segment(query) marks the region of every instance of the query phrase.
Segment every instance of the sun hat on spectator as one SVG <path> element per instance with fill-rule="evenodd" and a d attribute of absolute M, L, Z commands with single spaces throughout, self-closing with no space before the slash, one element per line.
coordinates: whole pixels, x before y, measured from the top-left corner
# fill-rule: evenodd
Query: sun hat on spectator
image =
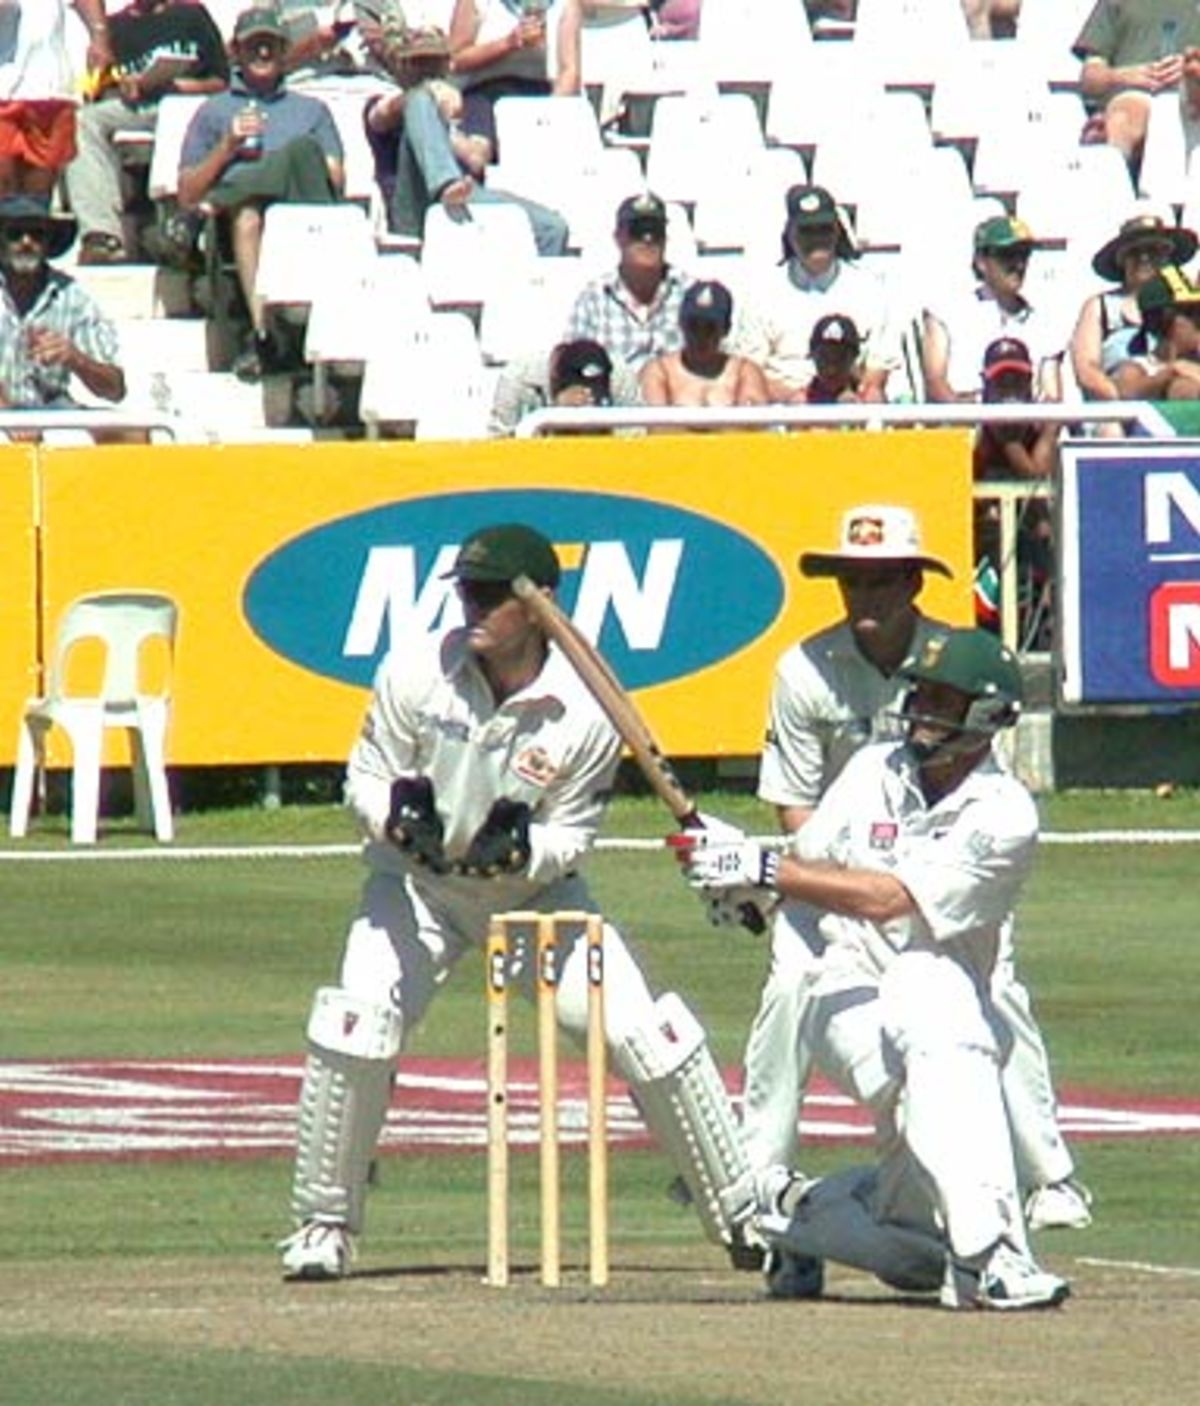
<path fill-rule="evenodd" d="M 667 225 L 667 210 L 663 201 L 651 192 L 644 192 L 622 199 L 616 213 L 616 230 L 627 232 L 635 238 L 643 238 L 647 236 L 665 236 Z"/>
<path fill-rule="evenodd" d="M 591 339 L 579 339 L 561 344 L 552 352 L 549 381 L 552 396 L 572 386 L 582 386 L 590 390 L 595 405 L 611 404 L 611 391 L 612 361 L 603 345 Z"/>
<path fill-rule="evenodd" d="M 791 186 L 786 193 L 786 220 L 783 236 L 784 259 L 790 258 L 792 251 L 788 236 L 795 232 L 817 229 L 834 229 L 837 235 L 836 253 L 839 258 L 855 258 L 859 253 L 851 228 L 844 212 L 825 187 L 802 183 Z"/>
<path fill-rule="evenodd" d="M 78 225 L 74 216 L 52 213 L 46 200 L 24 194 L 14 194 L 0 198 L 0 232 L 13 228 L 38 228 L 45 231 L 47 238 L 46 258 L 53 259 L 61 257 L 69 248 L 76 236 Z"/>
<path fill-rule="evenodd" d="M 1110 282 L 1121 283 L 1124 277 L 1123 264 L 1124 258 L 1129 249 L 1143 243 L 1161 242 L 1168 251 L 1167 259 L 1172 265 L 1186 264 L 1196 252 L 1198 245 L 1197 235 L 1191 230 L 1168 225 L 1161 213 L 1143 212 L 1124 221 L 1116 235 L 1110 239 L 1097 251 L 1092 260 L 1092 269 L 1100 277 Z"/>
<path fill-rule="evenodd" d="M 1013 373 L 1032 375 L 1034 369 L 1028 347 L 1019 338 L 1003 337 L 990 342 L 984 353 L 982 372 L 985 380 L 991 381 L 1004 374 Z"/>

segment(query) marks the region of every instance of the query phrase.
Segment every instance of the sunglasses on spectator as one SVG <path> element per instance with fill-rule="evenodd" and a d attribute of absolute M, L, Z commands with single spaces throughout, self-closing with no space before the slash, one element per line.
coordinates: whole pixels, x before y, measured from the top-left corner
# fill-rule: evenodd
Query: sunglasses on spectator
<path fill-rule="evenodd" d="M 0 232 L 5 240 L 11 243 L 18 243 L 23 239 L 28 238 L 36 242 L 46 244 L 49 240 L 49 231 L 47 227 L 35 224 L 9 225 Z"/>
<path fill-rule="evenodd" d="M 1131 261 L 1162 263 L 1170 261 L 1173 251 L 1169 245 L 1156 243 L 1148 243 L 1130 246 L 1123 254 L 1123 259 Z"/>
<path fill-rule="evenodd" d="M 457 587 L 459 597 L 466 604 L 484 611 L 490 611 L 500 606 L 513 597 L 511 583 L 506 581 L 490 581 L 458 580 Z"/>

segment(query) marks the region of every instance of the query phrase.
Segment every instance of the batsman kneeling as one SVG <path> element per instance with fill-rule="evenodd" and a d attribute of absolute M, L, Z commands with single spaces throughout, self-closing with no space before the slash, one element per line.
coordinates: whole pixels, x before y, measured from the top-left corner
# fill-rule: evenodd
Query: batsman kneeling
<path fill-rule="evenodd" d="M 852 757 L 782 856 L 745 838 L 723 839 L 699 830 L 681 853 L 688 880 L 708 902 L 730 890 L 782 899 L 781 915 L 815 957 L 796 1042 L 803 1042 L 817 1067 L 874 1112 L 883 1154 L 880 1164 L 809 1183 L 786 1168 L 761 1178 L 760 1229 L 770 1245 L 809 1262 L 811 1293 L 820 1293 L 820 1263 L 828 1258 L 867 1270 L 905 1290 L 939 1291 L 946 1306 L 1013 1310 L 1057 1305 L 1069 1295 L 1066 1281 L 1040 1268 L 1030 1254 L 1002 1085 L 990 980 L 1000 940 L 1031 864 L 1038 834 L 1033 799 L 993 752 L 993 736 L 1017 721 L 1022 682 L 1013 654 L 985 631 L 945 629 L 933 631 L 899 669 L 909 686 L 900 717 L 904 740 L 866 746 Z"/>
<path fill-rule="evenodd" d="M 613 727 L 511 583 L 522 575 L 550 594 L 559 582 L 560 566 L 550 542 L 526 525 L 502 524 L 480 528 L 464 542 L 452 570 L 466 623 L 436 639 L 393 650 L 379 669 L 366 721 L 348 762 L 347 799 L 364 832 L 368 877 L 345 945 L 339 985 L 318 990 L 308 1028 L 308 1055 L 301 1092 L 292 1209 L 299 1228 L 281 1245 L 286 1279 L 336 1279 L 348 1273 L 356 1235 L 361 1231 L 371 1162 L 389 1105 L 396 1059 L 451 968 L 466 952 L 482 950 L 492 912 L 594 909 L 578 867 L 593 843 L 621 753 Z M 627 1082 L 650 1130 L 681 1174 L 709 1237 L 737 1255 L 754 1196 L 736 1119 L 703 1032 L 676 995 L 655 997 L 619 932 L 605 924 L 605 1036 L 611 1065 Z M 582 1043 L 587 1023 L 587 953 L 581 937 L 565 945 L 555 998 L 559 1025 Z M 532 996 L 535 962 L 517 946 L 511 979 Z"/>

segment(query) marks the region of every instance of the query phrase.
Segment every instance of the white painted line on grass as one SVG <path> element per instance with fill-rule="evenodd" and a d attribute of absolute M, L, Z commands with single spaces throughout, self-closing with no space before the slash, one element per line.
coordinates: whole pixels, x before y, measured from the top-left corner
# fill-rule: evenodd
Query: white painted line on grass
<path fill-rule="evenodd" d="M 1077 1257 L 1077 1263 L 1104 1268 L 1112 1268 L 1152 1274 L 1193 1278 L 1200 1278 L 1200 1268 L 1183 1266 L 1169 1266 L 1143 1262 L 1118 1260 L 1095 1257 Z"/>
<path fill-rule="evenodd" d="M 0 863 L 77 862 L 116 862 L 130 860 L 160 860 L 169 861 L 235 859 L 316 859 L 354 857 L 362 853 L 360 844 L 297 844 L 193 846 L 159 845 L 115 849 L 81 848 L 58 850 L 0 850 Z M 1040 837 L 1043 844 L 1066 846 L 1101 844 L 1141 845 L 1200 844 L 1200 830 L 1102 830 L 1073 832 L 1046 832 Z M 615 852 L 646 852 L 666 849 L 665 839 L 652 837 L 602 837 L 594 843 L 597 850 Z M 779 846 L 782 842 L 778 835 L 748 836 L 760 844 Z"/>

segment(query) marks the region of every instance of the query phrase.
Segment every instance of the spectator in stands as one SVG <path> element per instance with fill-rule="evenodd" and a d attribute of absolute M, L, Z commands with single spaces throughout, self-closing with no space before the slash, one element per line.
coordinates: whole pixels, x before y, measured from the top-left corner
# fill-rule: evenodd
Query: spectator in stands
<path fill-rule="evenodd" d="M 570 315 L 566 340 L 587 338 L 603 344 L 616 364 L 622 361 L 637 373 L 652 357 L 677 349 L 683 344 L 679 316 L 684 294 L 692 279 L 665 261 L 667 213 L 664 203 L 650 192 L 623 199 L 617 210 L 615 236 L 620 258 L 615 270 L 588 283 L 580 293 Z"/>
<path fill-rule="evenodd" d="M 681 349 L 656 356 L 640 370 L 641 395 L 646 405 L 709 407 L 749 406 L 766 404 L 770 398 L 761 366 L 725 348 L 733 326 L 733 298 L 725 284 L 715 281 L 697 281 L 686 290 L 680 307 Z"/>
<path fill-rule="evenodd" d="M 119 362 L 116 329 L 85 289 L 70 276 L 50 267 L 50 261 L 63 257 L 77 236 L 75 217 L 52 214 L 46 201 L 20 194 L 0 197 L 0 404 L 5 408 L 64 408 L 75 404 L 70 394 L 71 377 L 77 377 L 93 395 L 116 403 L 125 397 L 125 377 Z"/>
<path fill-rule="evenodd" d="M 844 216 L 826 188 L 797 184 L 787 192 L 781 268 L 755 289 L 742 351 L 764 369 L 772 401 L 803 404 L 815 369 L 810 354 L 812 330 L 821 317 L 836 312 L 853 319 L 862 340 L 862 365 L 858 390 L 861 400 L 879 402 L 887 398 L 889 377 L 901 367 L 899 340 L 894 330 L 888 292 L 880 279 L 856 263 L 858 252 Z"/>
<path fill-rule="evenodd" d="M 522 418 L 533 411 L 553 405 L 576 405 L 589 402 L 593 404 L 634 405 L 641 403 L 637 378 L 621 361 L 614 364 L 603 346 L 591 339 L 578 339 L 558 343 L 547 356 L 516 359 L 505 367 L 497 381 L 489 426 L 489 436 L 496 437 L 510 436 Z"/>
<path fill-rule="evenodd" d="M 114 64 L 98 76 L 92 99 L 77 112 L 77 156 L 66 169 L 67 191 L 81 229 L 79 264 L 119 263 L 128 258 L 122 230 L 121 156 L 113 142 L 118 131 L 155 131 L 160 100 L 168 93 L 209 94 L 226 87 L 229 75 L 223 38 L 204 5 L 173 0 L 137 0 L 109 19 L 109 34 Z"/>
<path fill-rule="evenodd" d="M 456 82 L 464 94 L 463 131 L 486 142 L 487 162 L 499 159 L 493 107 L 503 95 L 572 95 L 581 92 L 581 37 L 585 0 L 455 0 L 450 23 L 450 38 Z"/>
<path fill-rule="evenodd" d="M 182 145 L 178 197 L 184 209 L 207 205 L 230 216 L 234 261 L 251 320 L 251 339 L 233 368 L 243 380 L 258 380 L 270 363 L 271 353 L 263 307 L 254 294 L 265 208 L 274 202 L 327 203 L 338 200 L 344 181 L 342 144 L 329 109 L 319 99 L 289 91 L 283 78 L 288 37 L 276 10 L 257 7 L 243 12 L 235 22 L 233 41 L 234 74 L 229 90 L 209 97 L 193 116 Z"/>
<path fill-rule="evenodd" d="M 1114 285 L 1089 296 L 1083 303 L 1071 339 L 1070 349 L 1075 378 L 1084 397 L 1091 400 L 1113 400 L 1121 398 L 1112 374 L 1116 366 L 1129 358 L 1131 341 L 1141 328 L 1142 318 L 1137 299 L 1138 292 L 1164 265 L 1185 265 L 1197 251 L 1197 236 L 1191 231 L 1169 225 L 1160 214 L 1145 212 L 1125 220 L 1117 233 L 1096 252 L 1091 265 L 1097 276 Z"/>
<path fill-rule="evenodd" d="M 948 301 L 948 306 L 925 310 L 922 323 L 921 354 L 927 399 L 934 402 L 975 401 L 980 399 L 979 369 L 986 346 L 999 335 L 1019 335 L 1037 359 L 1037 399 L 1059 401 L 1062 397 L 1061 367 L 1065 338 L 1055 324 L 1032 306 L 1022 291 L 1035 240 L 1031 229 L 1021 220 L 1005 215 L 982 221 L 974 231 L 972 269 L 979 281 L 969 298 Z"/>
<path fill-rule="evenodd" d="M 1137 295 L 1143 326 L 1130 345 L 1131 357 L 1116 367 L 1112 377 L 1123 399 L 1172 400 L 1200 398 L 1200 292 L 1179 268 L 1168 264 L 1142 285 Z"/>
<path fill-rule="evenodd" d="M 1079 87 L 1084 98 L 1102 117 L 1104 139 L 1123 153 L 1133 170 L 1138 170 L 1146 137 L 1153 95 L 1178 88 L 1182 77 L 1184 49 L 1200 43 L 1200 10 L 1182 0 L 1097 0 L 1072 49 L 1082 61 Z"/>
<path fill-rule="evenodd" d="M 811 404 L 850 403 L 861 402 L 861 339 L 854 321 L 842 314 L 828 314 L 815 324 L 810 341 L 810 357 L 814 367 L 814 373 L 805 390 L 805 400 Z"/>
<path fill-rule="evenodd" d="M 426 209 L 436 201 L 453 213 L 474 202 L 518 203 L 527 213 L 539 254 L 556 256 L 565 253 L 569 231 L 563 216 L 538 203 L 484 186 L 486 142 L 462 131 L 463 97 L 447 76 L 450 60 L 447 36 L 436 28 L 416 32 L 402 27 L 393 31 L 377 51 L 384 68 L 397 85 L 393 93 L 375 95 L 367 100 L 363 118 L 391 231 L 415 238 L 422 236 Z"/>
<path fill-rule="evenodd" d="M 987 40 L 998 38 L 1010 38 L 1014 36 L 1021 6 L 1021 0 L 962 0 L 962 7 L 969 35 L 974 39 Z"/>
<path fill-rule="evenodd" d="M 0 11 L 0 139 L 0 195 L 24 193 L 49 199 L 61 170 L 76 155 L 75 108 L 66 25 L 67 0 L 7 0 Z M 88 30 L 87 65 L 92 72 L 104 71 L 112 61 L 104 0 L 69 0 Z"/>
<path fill-rule="evenodd" d="M 1020 502 L 1017 530 L 1018 631 L 1022 649 L 1049 649 L 1052 618 L 1053 545 L 1050 506 L 1045 497 L 1031 497 Z M 1057 464 L 1060 426 L 1054 422 L 1032 421 L 981 424 L 977 432 L 974 453 L 974 478 L 976 483 L 1020 480 L 1052 482 Z M 1035 368 L 1027 346 L 1017 338 L 1002 336 L 985 349 L 981 371 L 983 404 L 1030 404 L 1034 399 Z M 999 626 L 998 601 L 987 588 L 988 583 L 998 586 L 1001 564 L 1000 517 L 998 501 L 977 496 L 975 503 L 976 598 L 978 623 L 992 629 Z"/>
<path fill-rule="evenodd" d="M 698 40 L 701 20 L 702 0 L 649 0 L 652 37 L 659 40 L 665 39 Z"/>

